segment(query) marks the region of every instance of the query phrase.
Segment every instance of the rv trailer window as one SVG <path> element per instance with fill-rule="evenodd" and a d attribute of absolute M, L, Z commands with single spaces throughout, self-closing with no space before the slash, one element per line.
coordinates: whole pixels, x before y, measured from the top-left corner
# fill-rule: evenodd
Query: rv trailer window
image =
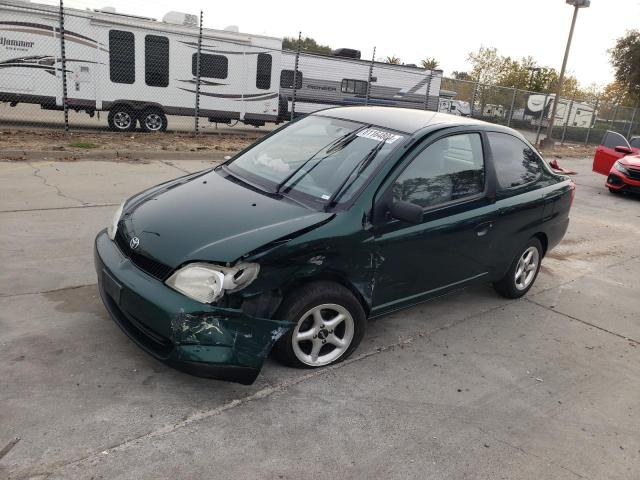
<path fill-rule="evenodd" d="M 341 85 L 341 93 L 350 93 L 360 95 L 366 95 L 367 89 L 367 83 L 366 81 L 350 79 L 343 79 Z"/>
<path fill-rule="evenodd" d="M 272 56 L 268 54 L 262 53 L 257 54 L 257 66 L 256 83 L 256 87 L 260 89 L 269 89 L 271 84 Z"/>
<path fill-rule="evenodd" d="M 200 77 L 224 79 L 228 77 L 228 58 L 224 56 L 219 55 L 205 54 L 201 53 L 200 60 Z M 197 76 L 197 53 L 192 54 L 192 72 L 193 76 Z"/>
<path fill-rule="evenodd" d="M 135 81 L 135 43 L 134 34 L 131 32 L 116 30 L 109 30 L 109 52 L 110 80 L 115 83 L 120 83 L 133 84 Z"/>
<path fill-rule="evenodd" d="M 169 83 L 169 39 L 163 36 L 147 35 L 145 38 L 145 83 L 150 86 L 167 87 Z"/>
<path fill-rule="evenodd" d="M 282 70 L 280 78 L 280 88 L 293 88 L 294 82 L 294 75 L 295 79 L 296 89 L 301 89 L 302 85 L 303 73 L 299 71 L 295 74 L 294 70 Z"/>

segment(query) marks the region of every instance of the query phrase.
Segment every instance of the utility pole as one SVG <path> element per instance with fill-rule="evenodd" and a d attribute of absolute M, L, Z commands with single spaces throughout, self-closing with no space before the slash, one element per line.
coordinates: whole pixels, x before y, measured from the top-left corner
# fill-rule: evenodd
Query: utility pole
<path fill-rule="evenodd" d="M 573 6 L 574 10 L 569 34 L 566 47 L 555 96 L 553 100 L 553 105 L 551 115 L 548 122 L 546 137 L 542 142 L 542 148 L 552 147 L 555 144 L 552 137 L 553 133 L 553 129 L 558 102 L 560 98 L 563 84 L 566 67 L 578 12 L 579 8 L 586 8 L 590 6 L 590 0 L 566 0 L 566 3 Z"/>

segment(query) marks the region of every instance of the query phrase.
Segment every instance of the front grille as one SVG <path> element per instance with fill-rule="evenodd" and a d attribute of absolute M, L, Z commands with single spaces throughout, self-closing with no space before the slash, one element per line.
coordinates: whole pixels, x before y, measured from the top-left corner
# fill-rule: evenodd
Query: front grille
<path fill-rule="evenodd" d="M 640 170 L 632 169 L 627 167 L 629 174 L 628 172 L 628 177 L 634 180 L 639 180 L 640 182 Z"/>
<path fill-rule="evenodd" d="M 120 228 L 118 228 L 115 238 L 116 244 L 123 254 L 131 260 L 131 262 L 146 273 L 160 280 L 164 281 L 172 271 L 172 268 L 162 263 L 152 259 L 131 249 L 129 245 L 129 242 L 125 237 Z"/>

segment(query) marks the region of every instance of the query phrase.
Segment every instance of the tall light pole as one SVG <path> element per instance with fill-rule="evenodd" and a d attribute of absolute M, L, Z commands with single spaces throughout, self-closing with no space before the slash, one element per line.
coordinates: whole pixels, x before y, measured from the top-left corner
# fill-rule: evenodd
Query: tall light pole
<path fill-rule="evenodd" d="M 551 147 L 555 144 L 552 138 L 554 122 L 557 109 L 558 101 L 560 97 L 569 53 L 579 8 L 586 8 L 590 6 L 590 0 L 566 0 L 567 4 L 574 6 L 574 10 L 569 34 L 568 38 L 561 70 L 559 75 L 557 88 L 553 102 L 552 112 L 548 122 L 546 137 L 541 143 L 543 147 Z"/>

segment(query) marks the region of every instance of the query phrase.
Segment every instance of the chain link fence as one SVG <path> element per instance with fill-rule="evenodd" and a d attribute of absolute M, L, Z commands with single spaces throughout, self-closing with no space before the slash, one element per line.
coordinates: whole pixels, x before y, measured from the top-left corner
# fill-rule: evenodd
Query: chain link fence
<path fill-rule="evenodd" d="M 117 13 L 113 9 L 65 8 L 62 1 L 55 6 L 12 0 L 0 0 L 0 124 L 4 127 L 38 127 L 76 131 L 81 130 L 148 131 L 180 131 L 198 134 L 227 126 L 244 129 L 268 128 L 319 109 L 339 105 L 391 106 L 436 111 L 475 118 L 515 128 L 536 145 L 545 135 L 555 95 L 442 77 L 440 70 L 429 70 L 413 65 L 397 65 L 376 61 L 376 48 L 367 53 L 343 48 L 326 56 L 303 51 L 300 32 L 295 50 L 283 50 L 281 39 L 243 33 L 232 27 L 222 30 L 203 29 L 204 16 L 170 12 L 160 20 Z M 552 138 L 563 143 L 598 144 L 606 130 L 615 130 L 629 138 L 640 134 L 639 107 L 568 96 L 559 99 Z"/>

